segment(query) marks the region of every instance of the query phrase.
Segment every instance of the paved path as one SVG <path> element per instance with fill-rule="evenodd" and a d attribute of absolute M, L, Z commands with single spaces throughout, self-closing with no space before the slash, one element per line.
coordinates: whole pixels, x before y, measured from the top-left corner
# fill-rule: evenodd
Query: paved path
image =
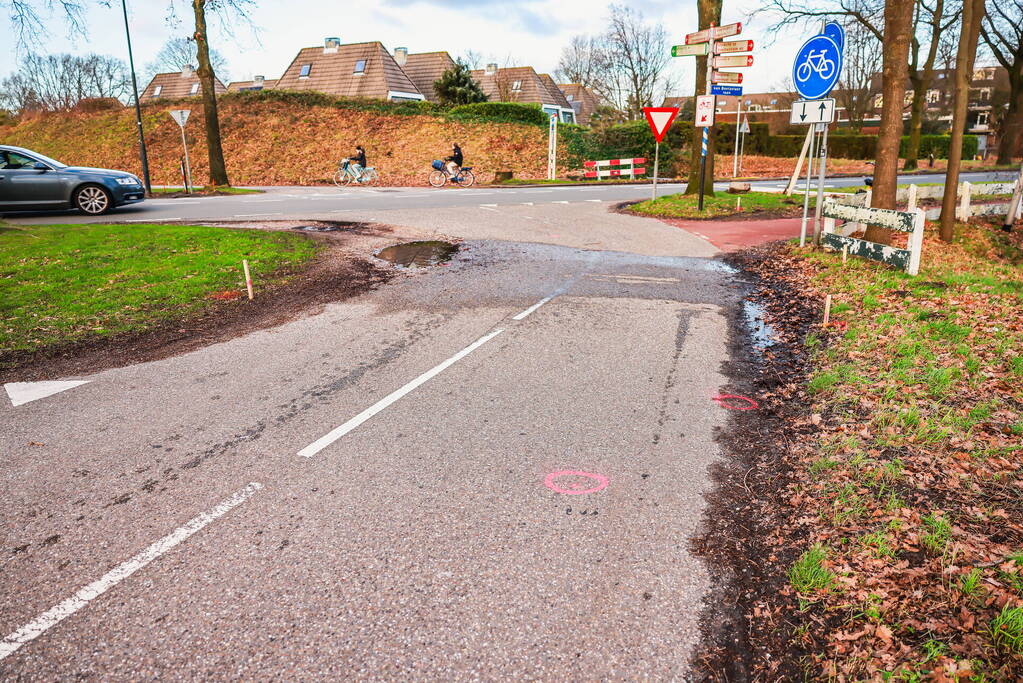
<path fill-rule="evenodd" d="M 135 680 L 144 678 L 307 679 L 683 678 L 698 637 L 698 619 L 708 587 L 707 569 L 688 550 L 711 486 L 706 469 L 719 456 L 713 435 L 727 415 L 711 400 L 724 384 L 728 313 L 741 301 L 741 286 L 706 241 L 659 221 L 609 214 L 601 204 L 379 212 L 419 230 L 443 228 L 468 240 L 451 266 L 397 280 L 360 298 L 329 306 L 320 314 L 177 357 L 82 377 L 88 384 L 16 407 L 0 402 L 0 678 Z"/>

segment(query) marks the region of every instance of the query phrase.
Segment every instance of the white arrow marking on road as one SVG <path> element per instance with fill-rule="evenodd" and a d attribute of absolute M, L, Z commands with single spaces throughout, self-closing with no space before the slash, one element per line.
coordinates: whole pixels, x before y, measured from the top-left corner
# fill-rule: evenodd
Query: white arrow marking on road
<path fill-rule="evenodd" d="M 173 532 L 154 543 L 133 557 L 117 566 L 98 580 L 83 587 L 72 596 L 45 612 L 35 619 L 0 641 L 0 661 L 12 654 L 24 645 L 84 607 L 90 602 L 150 563 L 248 499 L 264 486 L 259 483 L 251 483 L 209 511 L 201 514 Z"/>
<path fill-rule="evenodd" d="M 15 407 L 77 387 L 89 382 L 85 380 L 75 380 L 71 381 L 12 382 L 4 385 L 11 402 Z"/>

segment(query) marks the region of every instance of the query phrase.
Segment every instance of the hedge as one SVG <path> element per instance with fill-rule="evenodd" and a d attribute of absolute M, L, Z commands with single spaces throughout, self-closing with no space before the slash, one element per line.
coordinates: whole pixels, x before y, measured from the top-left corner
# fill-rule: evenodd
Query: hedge
<path fill-rule="evenodd" d="M 543 112 L 539 104 L 530 104 L 503 102 L 483 102 L 457 106 L 451 109 L 446 115 L 451 119 L 461 121 L 490 121 L 512 123 L 523 123 L 532 125 L 549 126 L 549 115 Z"/>
<path fill-rule="evenodd" d="M 401 101 L 397 102 L 364 98 L 353 98 L 337 97 L 317 91 L 295 91 L 271 89 L 254 91 L 243 91 L 219 95 L 218 99 L 228 101 L 233 100 L 263 102 L 278 102 L 306 106 L 317 106 L 344 109 L 375 112 L 398 115 L 438 115 L 449 111 L 449 107 L 425 101 Z"/>
<path fill-rule="evenodd" d="M 951 139 L 949 135 L 921 135 L 918 158 L 927 158 L 931 152 L 936 158 L 948 159 Z M 978 138 L 973 135 L 964 135 L 962 150 L 963 158 L 969 159 L 974 157 L 978 151 Z M 908 146 L 908 136 L 903 136 L 900 146 L 900 156 L 904 157 Z"/>

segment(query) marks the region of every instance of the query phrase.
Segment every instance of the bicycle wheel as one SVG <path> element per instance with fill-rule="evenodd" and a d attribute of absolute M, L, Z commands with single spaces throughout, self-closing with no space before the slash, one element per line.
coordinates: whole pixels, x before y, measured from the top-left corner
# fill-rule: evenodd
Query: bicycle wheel
<path fill-rule="evenodd" d="M 804 82 L 810 77 L 811 73 L 811 66 L 808 61 L 800 64 L 796 71 L 796 77 L 799 82 Z"/>
<path fill-rule="evenodd" d="M 461 179 L 460 184 L 464 187 L 470 187 L 474 184 L 475 180 L 474 174 L 470 170 L 466 170 L 461 173 Z"/>
<path fill-rule="evenodd" d="M 333 175 L 333 181 L 336 186 L 340 187 L 344 185 L 344 178 L 346 175 L 345 171 L 339 170 Z"/>
<path fill-rule="evenodd" d="M 822 79 L 826 80 L 831 78 L 834 72 L 836 65 L 834 61 L 829 59 L 822 59 L 819 66 L 818 73 Z"/>
<path fill-rule="evenodd" d="M 434 187 L 443 187 L 447 180 L 447 174 L 438 170 L 432 170 L 428 178 L 430 184 Z"/>

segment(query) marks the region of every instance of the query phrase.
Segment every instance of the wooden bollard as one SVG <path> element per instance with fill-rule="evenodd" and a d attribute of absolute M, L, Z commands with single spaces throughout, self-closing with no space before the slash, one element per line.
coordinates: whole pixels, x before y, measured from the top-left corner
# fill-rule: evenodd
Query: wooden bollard
<path fill-rule="evenodd" d="M 830 311 L 832 303 L 832 295 L 826 295 L 823 322 L 823 326 L 827 326 L 830 321 Z"/>
<path fill-rule="evenodd" d="M 243 265 L 244 273 L 247 289 L 248 296 L 249 300 L 253 300 L 254 296 L 253 291 L 253 286 L 249 268 L 248 261 L 243 259 Z"/>

